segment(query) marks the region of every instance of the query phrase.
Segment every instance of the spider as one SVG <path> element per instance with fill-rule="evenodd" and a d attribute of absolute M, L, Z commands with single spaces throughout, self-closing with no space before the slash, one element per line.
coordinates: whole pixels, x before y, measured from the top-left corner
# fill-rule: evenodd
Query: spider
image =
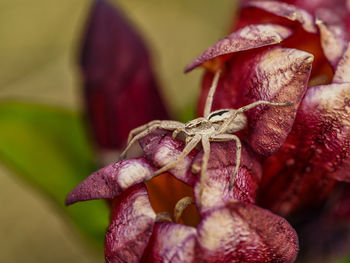
<path fill-rule="evenodd" d="M 204 112 L 204 117 L 197 118 L 186 123 L 170 120 L 155 120 L 134 129 L 130 132 L 125 150 L 121 153 L 120 158 L 124 158 L 128 150 L 136 141 L 149 134 L 158 128 L 173 131 L 172 137 L 175 139 L 179 133 L 184 133 L 186 145 L 181 153 L 175 159 L 156 171 L 148 180 L 174 167 L 180 162 L 201 142 L 204 154 L 202 159 L 200 181 L 199 196 L 202 196 L 203 186 L 207 176 L 207 169 L 210 153 L 210 142 L 220 142 L 234 140 L 236 143 L 236 163 L 235 168 L 231 176 L 228 189 L 232 189 L 235 177 L 239 169 L 241 158 L 241 142 L 238 136 L 232 134 L 243 129 L 244 129 L 247 123 L 247 119 L 244 112 L 260 105 L 277 106 L 291 106 L 293 103 L 279 103 L 260 100 L 237 109 L 222 109 L 211 112 L 213 98 L 222 70 L 218 70 L 214 77 L 207 97 Z"/>

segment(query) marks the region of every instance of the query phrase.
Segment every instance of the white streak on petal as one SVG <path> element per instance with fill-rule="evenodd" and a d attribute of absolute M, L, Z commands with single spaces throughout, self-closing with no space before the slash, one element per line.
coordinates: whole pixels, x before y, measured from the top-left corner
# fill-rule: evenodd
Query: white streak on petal
<path fill-rule="evenodd" d="M 122 189 L 125 189 L 136 183 L 134 182 L 140 182 L 152 175 L 152 170 L 148 167 L 145 166 L 140 163 L 134 162 L 129 162 L 131 163 L 127 163 L 120 169 L 119 173 L 118 182 Z"/>

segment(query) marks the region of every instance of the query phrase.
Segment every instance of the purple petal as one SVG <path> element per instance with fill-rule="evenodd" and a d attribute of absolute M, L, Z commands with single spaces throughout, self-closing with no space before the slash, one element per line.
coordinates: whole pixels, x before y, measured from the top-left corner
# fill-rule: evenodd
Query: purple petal
<path fill-rule="evenodd" d="M 131 186 L 144 181 L 152 175 L 155 169 L 150 165 L 148 161 L 143 158 L 139 159 L 132 159 L 120 161 L 116 163 L 113 163 L 99 170 L 92 174 L 82 182 L 74 189 L 71 192 L 66 199 L 66 204 L 69 205 L 79 201 L 83 201 L 97 199 L 113 198 L 119 195 L 124 190 Z"/>
<path fill-rule="evenodd" d="M 298 150 L 307 152 L 311 148 L 314 153 L 309 161 L 313 166 L 325 169 L 328 173 L 329 177 L 337 180 L 350 182 L 350 156 L 349 158 L 350 149 L 350 83 L 336 84 L 312 87 L 308 90 L 298 113 L 297 126 L 300 137 L 305 145 Z"/>
<path fill-rule="evenodd" d="M 165 109 L 158 92 L 158 86 L 153 75 L 147 50 L 142 40 L 138 34 L 129 24 L 123 16 L 115 7 L 103 0 L 99 0 L 94 3 L 83 45 L 83 49 L 81 57 L 81 64 L 85 89 L 86 105 L 88 115 L 96 141 L 100 147 L 107 149 L 119 148 L 123 146 L 130 130 L 154 119 L 168 119 Z"/>
<path fill-rule="evenodd" d="M 105 252 L 106 262 L 114 263 L 121 262 L 139 262 L 140 259 L 152 233 L 153 226 L 155 221 L 156 215 L 151 206 L 145 186 L 143 184 L 139 184 L 128 189 L 124 192 L 115 200 L 111 223 L 108 228 L 105 241 Z"/>
<path fill-rule="evenodd" d="M 265 161 L 262 182 L 260 186 L 259 203 L 277 213 L 286 216 L 294 212 L 301 211 L 321 203 L 329 196 L 336 183 L 333 179 L 340 181 L 350 182 L 350 123 L 349 119 L 350 111 L 350 83 L 319 86 L 309 88 L 301 104 L 292 130 L 286 142 L 278 153 Z"/>
<path fill-rule="evenodd" d="M 243 28 L 231 34 L 225 38 L 219 41 L 205 51 L 198 57 L 186 67 L 185 72 L 188 72 L 205 62 L 219 56 L 226 54 L 231 54 L 240 51 L 248 50 L 279 43 L 290 36 L 293 32 L 291 30 L 285 27 L 279 25 L 271 24 L 263 24 L 259 25 L 250 25 Z"/>
<path fill-rule="evenodd" d="M 321 39 L 321 44 L 326 57 L 333 67 L 336 68 L 336 66 L 343 55 L 347 47 L 348 43 L 346 30 L 344 25 L 340 18 L 337 17 L 331 10 L 325 9 L 319 9 L 316 13 L 316 23 L 320 31 Z"/>
<path fill-rule="evenodd" d="M 146 157 L 152 162 L 154 166 L 160 168 L 172 161 L 182 152 L 185 145 L 183 141 L 171 139 L 171 133 L 167 132 L 163 130 L 156 130 L 156 131 L 140 140 L 140 143 Z M 194 157 L 198 152 L 197 150 L 193 150 L 190 154 L 186 156 L 182 162 L 178 163 L 174 168 L 169 170 L 172 175 L 181 181 L 189 185 L 193 185 L 196 178 L 190 171 L 191 164 Z"/>
<path fill-rule="evenodd" d="M 257 154 L 265 156 L 269 156 L 280 148 L 285 141 L 292 127 L 298 106 L 305 93 L 311 70 L 313 56 L 306 52 L 294 49 L 290 49 L 278 47 L 272 48 L 265 48 L 246 54 L 236 54 L 227 65 L 218 85 L 213 103 L 213 110 L 225 108 L 239 108 L 259 100 L 263 100 L 275 102 L 292 102 L 293 106 L 286 107 L 260 106 L 246 112 L 248 119 L 248 126 L 245 132 L 244 140 Z M 212 80 L 212 74 L 208 72 L 205 77 L 203 83 L 203 90 L 200 103 L 200 113 L 202 111 L 209 87 Z"/>
<path fill-rule="evenodd" d="M 341 83 L 350 82 L 350 44 L 348 44 L 348 47 L 342 58 L 339 62 L 336 69 L 333 80 L 333 83 Z"/>
<path fill-rule="evenodd" d="M 179 224 L 169 223 L 156 223 L 154 227 L 152 236 L 150 240 L 143 257 L 141 262 L 165 262 L 180 263 L 193 262 L 195 255 L 196 233 L 197 232 L 195 228 Z"/>
<path fill-rule="evenodd" d="M 261 9 L 265 11 L 292 21 L 296 21 L 300 23 L 305 31 L 312 33 L 317 33 L 317 29 L 312 15 L 306 11 L 295 6 L 275 1 L 252 1 L 244 5 L 244 7 L 253 7 Z"/>
<path fill-rule="evenodd" d="M 243 145 L 241 163 L 238 173 L 235 178 L 233 188 L 229 191 L 229 182 L 236 164 L 236 146 L 234 142 L 224 142 L 222 143 L 211 143 L 210 159 L 207 171 L 208 173 L 206 181 L 204 183 L 202 198 L 199 197 L 199 182 L 198 180 L 195 186 L 195 194 L 197 205 L 200 200 L 200 210 L 201 214 L 205 213 L 213 208 L 220 207 L 227 203 L 229 200 L 236 199 L 243 202 L 254 203 L 257 190 L 261 175 L 261 168 L 259 162 L 247 152 L 246 148 Z M 203 153 L 201 152 L 196 158 L 193 163 L 193 166 L 196 165 L 200 167 Z"/>
<path fill-rule="evenodd" d="M 197 254 L 199 258 L 198 262 L 281 262 L 285 263 L 294 261 L 297 255 L 298 249 L 298 239 L 294 230 L 286 220 L 268 211 L 253 205 L 233 201 L 225 207 L 214 210 L 207 214 L 198 227 L 198 249 Z"/>

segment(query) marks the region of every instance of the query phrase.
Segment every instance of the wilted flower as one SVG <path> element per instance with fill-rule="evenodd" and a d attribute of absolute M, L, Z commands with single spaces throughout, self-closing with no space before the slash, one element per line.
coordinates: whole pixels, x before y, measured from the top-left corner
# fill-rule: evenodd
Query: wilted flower
<path fill-rule="evenodd" d="M 236 108 L 256 100 L 262 99 L 274 101 L 283 99 L 295 101 L 298 112 L 295 119 L 291 114 L 289 121 L 294 122 L 292 131 L 282 129 L 287 126 L 278 118 L 265 119 L 248 116 L 250 128 L 257 126 L 261 131 L 245 135 L 246 141 L 257 154 L 265 157 L 275 152 L 270 158 L 263 160 L 263 177 L 260 187 L 259 203 L 277 213 L 285 216 L 324 200 L 337 183 L 332 179 L 350 182 L 349 173 L 350 130 L 349 115 L 349 43 L 345 24 L 341 17 L 348 19 L 350 14 L 345 5 L 332 5 L 332 9 L 319 8 L 314 10 L 314 15 L 295 6 L 273 1 L 252 1 L 244 4 L 238 24 L 239 30 L 207 50 L 194 62 L 187 67 L 187 71 L 203 63 L 209 69 L 204 77 L 202 93 L 198 111 L 202 111 L 203 103 L 210 85 L 213 69 L 225 65 L 227 74 L 221 78 L 214 100 L 213 109 Z M 310 59 L 304 51 L 312 52 L 314 59 L 312 72 L 297 65 L 307 65 L 305 58 Z M 275 111 L 279 114 L 280 109 L 272 108 L 268 111 Z M 339 9 L 348 15 L 339 16 Z M 281 131 L 278 137 L 270 132 Z M 265 23 L 249 25 L 252 21 Z M 281 144 L 284 143 L 282 148 L 276 153 Z M 270 150 L 262 151 L 262 146 Z M 263 47 L 275 44 L 279 46 Z M 245 45 L 241 45 L 243 37 Z M 303 99 L 298 109 L 298 103 Z"/>
<path fill-rule="evenodd" d="M 272 1 L 252 1 L 244 4 L 238 21 L 237 30 L 205 51 L 185 69 L 189 71 L 200 65 L 206 68 L 198 110 L 201 115 L 213 75 L 220 69 L 222 73 L 214 98 L 213 110 L 225 108 L 237 108 L 259 100 L 294 103 L 292 107 L 272 107 L 260 106 L 247 112 L 248 125 L 245 129 L 237 133 L 243 144 L 241 164 L 232 189 L 229 188 L 230 177 L 236 163 L 236 148 L 234 142 L 212 143 L 206 181 L 200 199 L 198 168 L 204 154 L 196 148 L 180 163 L 170 171 L 145 183 L 155 171 L 177 157 L 185 146 L 184 141 L 173 139 L 169 132 L 158 130 L 139 140 L 144 155 L 139 158 L 120 161 L 109 165 L 92 174 L 68 195 L 66 204 L 93 199 L 113 199 L 111 223 L 106 234 L 105 253 L 107 262 L 215 262 L 294 262 L 298 249 L 298 240 L 294 230 L 286 220 L 258 206 L 262 206 L 280 215 L 287 216 L 324 201 L 333 190 L 338 181 L 350 182 L 349 154 L 350 150 L 350 50 L 346 28 L 346 9 L 339 11 L 324 4 L 322 9 L 316 10 L 309 5 L 304 9 L 293 5 Z M 98 21 L 102 19 L 110 24 L 119 23 L 123 25 L 118 32 L 126 32 L 130 29 L 112 9 L 102 1 L 97 1 L 87 39 L 100 30 Z M 99 44 L 106 35 L 94 36 L 90 42 Z M 95 90 L 99 87 L 97 80 L 89 82 Z M 88 89 L 87 94 L 94 100 L 94 96 Z M 154 92 L 154 85 L 145 85 Z M 116 96 L 110 88 L 111 99 Z M 153 99 L 141 96 L 141 100 Z M 147 62 L 144 70 L 149 71 Z M 94 69 L 91 74 L 97 76 Z M 95 115 L 97 122 L 100 115 Z"/>

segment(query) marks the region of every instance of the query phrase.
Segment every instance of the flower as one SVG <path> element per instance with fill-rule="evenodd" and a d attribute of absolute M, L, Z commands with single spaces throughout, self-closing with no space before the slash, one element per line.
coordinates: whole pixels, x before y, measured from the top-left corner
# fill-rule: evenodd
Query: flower
<path fill-rule="evenodd" d="M 154 119 L 165 119 L 169 118 L 159 93 L 157 84 L 151 68 L 151 62 L 145 45 L 139 35 L 129 24 L 120 12 L 105 1 L 97 0 L 93 6 L 87 27 L 80 62 L 83 74 L 86 112 L 97 146 L 102 153 L 111 150 L 116 150 L 123 147 L 130 130 Z"/>
<path fill-rule="evenodd" d="M 350 182 L 349 173 L 350 132 L 349 113 L 349 57 L 350 51 L 348 39 L 350 35 L 349 28 L 341 18 L 349 20 L 350 11 L 340 2 L 329 7 L 326 1 L 319 1 L 319 9 L 314 8 L 312 13 L 293 5 L 274 1 L 249 1 L 243 5 L 237 25 L 239 29 L 207 50 L 185 69 L 189 71 L 202 64 L 207 70 L 203 80 L 203 89 L 199 104 L 199 113 L 203 112 L 203 107 L 213 74 L 216 68 L 225 66 L 226 73 L 221 79 L 214 98 L 213 109 L 228 108 L 235 108 L 259 99 L 272 100 L 292 100 L 295 104 L 296 116 L 290 115 L 289 121 L 293 123 L 292 130 L 284 129 L 287 125 L 278 118 L 256 118 L 253 111 L 249 116 L 249 128 L 245 135 L 246 142 L 258 155 L 263 157 L 263 172 L 259 194 L 258 203 L 280 215 L 287 216 L 324 201 L 336 186 L 336 180 Z M 305 51 L 310 52 L 314 57 L 310 77 L 296 65 L 306 58 Z M 269 109 L 269 111 L 276 111 L 277 115 L 286 114 L 287 109 L 283 109 L 284 113 L 277 112 L 281 109 Z M 301 85 L 302 80 L 305 90 L 296 91 Z M 271 134 L 277 130 L 281 130 L 279 136 Z M 342 16 L 336 16 L 341 11 Z M 307 6 L 308 11 L 312 6 Z"/>
<path fill-rule="evenodd" d="M 173 139 L 169 132 L 158 130 L 141 139 L 142 157 L 112 163 L 92 174 L 74 189 L 67 197 L 66 204 L 95 199 L 111 199 L 113 204 L 111 222 L 106 234 L 105 251 L 106 262 L 295 262 L 298 250 L 298 237 L 288 221 L 279 215 L 288 216 L 325 200 L 339 181 L 349 182 L 350 124 L 349 120 L 350 83 L 349 79 L 350 53 L 345 16 L 335 17 L 332 12 L 337 12 L 325 5 L 323 9 L 310 13 L 311 5 L 305 10 L 294 5 L 273 1 L 252 1 L 244 3 L 237 25 L 237 30 L 205 51 L 185 69 L 189 71 L 201 65 L 206 68 L 198 110 L 201 114 L 214 73 L 221 69 L 222 73 L 214 98 L 213 109 L 238 108 L 258 100 L 293 103 L 292 107 L 272 107 L 260 106 L 247 112 L 248 126 L 237 134 L 243 143 L 241 163 L 232 190 L 229 186 L 230 177 L 236 163 L 236 148 L 234 142 L 212 143 L 207 178 L 200 196 L 198 171 L 194 167 L 201 163 L 203 152 L 195 149 L 181 162 L 168 172 L 148 181 L 154 172 L 178 156 L 186 145 L 184 141 Z M 121 19 L 119 14 L 111 11 L 111 7 L 102 1 L 97 1 L 95 6 L 96 12 L 90 26 L 87 40 L 93 32 L 100 32 L 99 18 L 111 24 Z M 99 37 L 94 36 L 91 43 L 99 43 Z M 338 214 L 345 210 L 339 205 Z M 125 30 L 128 26 L 120 22 Z M 143 102 L 150 98 L 142 97 Z"/>
<path fill-rule="evenodd" d="M 149 160 L 150 156 L 160 156 L 152 158 L 156 163 L 168 160 L 172 157 L 163 154 L 171 150 L 173 154 L 178 154 L 184 146 L 184 142 L 171 140 L 171 134 L 164 134 L 161 130 L 143 139 L 141 144 L 145 153 L 146 157 L 125 160 L 113 163 L 91 175 L 71 192 L 67 198 L 67 204 L 71 204 L 77 201 L 105 198 L 114 198 L 112 219 L 107 231 L 105 245 L 105 253 L 107 262 L 169 262 L 294 262 L 297 252 L 298 240 L 295 232 L 286 220 L 266 210 L 247 202 L 242 202 L 234 199 L 208 209 L 202 209 L 197 222 L 192 222 L 196 216 L 194 212 L 184 220 L 185 225 L 178 222 L 164 222 L 162 207 L 156 207 L 165 205 L 171 208 L 172 199 L 182 191 L 191 193 L 191 187 L 199 182 L 188 172 L 190 160 L 196 157 L 192 155 L 186 158 L 186 166 L 181 165 L 171 172 L 173 176 L 187 184 L 187 186 L 173 179 L 171 175 L 165 174 L 151 180 L 146 186 L 143 182 L 152 175 L 156 168 L 153 163 Z M 166 190 L 155 186 L 156 180 L 165 180 L 169 186 Z M 157 191 L 168 192 L 167 198 L 163 198 Z M 152 203 L 152 195 L 158 195 L 156 203 Z M 239 176 L 244 176 L 242 171 Z M 180 208 L 180 216 L 183 211 Z"/>

